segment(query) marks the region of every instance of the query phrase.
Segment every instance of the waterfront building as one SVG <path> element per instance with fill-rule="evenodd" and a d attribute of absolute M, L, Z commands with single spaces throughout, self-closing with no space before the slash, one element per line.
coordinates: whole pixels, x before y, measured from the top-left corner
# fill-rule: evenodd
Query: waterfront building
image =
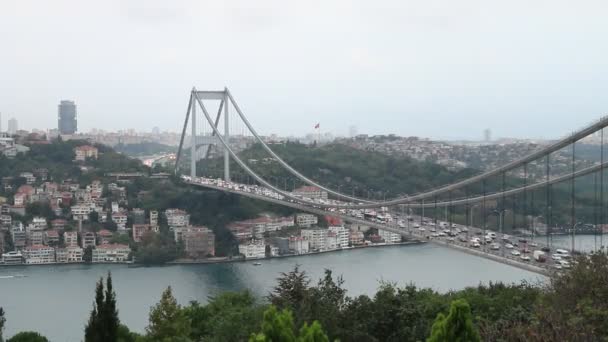
<path fill-rule="evenodd" d="M 137 242 L 141 242 L 141 240 L 144 234 L 149 233 L 156 233 L 159 231 L 158 226 L 154 227 L 148 224 L 133 224 L 132 231 L 132 236 L 134 241 Z"/>
<path fill-rule="evenodd" d="M 52 247 L 41 245 L 31 245 L 33 246 L 26 247 L 23 251 L 23 255 L 26 264 L 47 264 L 55 262 L 55 249 Z"/>
<path fill-rule="evenodd" d="M 58 130 L 60 134 L 65 135 L 71 135 L 77 132 L 77 109 L 74 101 L 62 100 L 58 106 Z"/>
<path fill-rule="evenodd" d="M 301 227 L 310 227 L 317 224 L 318 222 L 318 217 L 315 215 L 304 213 L 300 213 L 296 215 L 296 224 Z"/>
<path fill-rule="evenodd" d="M 271 245 L 271 246 L 279 248 L 278 249 L 278 254 L 285 255 L 283 254 L 288 254 L 290 253 L 289 242 L 289 238 L 285 237 L 272 237 L 267 240 Z"/>
<path fill-rule="evenodd" d="M 313 186 L 303 186 L 298 188 L 293 191 L 293 195 L 312 199 L 327 199 L 329 194 L 325 191 L 320 189 L 320 188 Z"/>
<path fill-rule="evenodd" d="M 351 231 L 350 233 L 349 240 L 351 245 L 355 246 L 364 244 L 364 233 L 360 231 Z"/>
<path fill-rule="evenodd" d="M 60 248 L 56 249 L 56 262 L 61 263 L 75 263 L 82 262 L 83 254 L 84 252 L 82 248 L 78 247 L 67 247 L 65 248 Z"/>
<path fill-rule="evenodd" d="M 327 249 L 326 242 L 327 242 L 328 230 L 321 228 L 312 228 L 308 229 L 301 229 L 301 236 L 309 241 L 309 249 L 317 251 L 322 251 Z"/>
<path fill-rule="evenodd" d="M 246 259 L 253 259 L 264 258 L 266 255 L 266 246 L 263 241 L 259 241 L 252 240 L 254 241 L 239 244 L 239 253 L 245 256 Z"/>
<path fill-rule="evenodd" d="M 131 250 L 128 245 L 116 244 L 106 244 L 95 247 L 92 252 L 92 263 L 109 262 L 121 262 L 128 261 Z"/>
<path fill-rule="evenodd" d="M 337 244 L 337 248 L 344 248 L 348 247 L 349 243 L 349 230 L 348 230 L 343 226 L 330 226 L 327 230 L 336 234 Z"/>
<path fill-rule="evenodd" d="M 188 231 L 182 233 L 182 238 L 184 250 L 189 257 L 194 258 L 198 258 L 208 256 L 215 256 L 215 234 L 208 229 L 205 231 L 194 231 L 190 232 Z"/>
<path fill-rule="evenodd" d="M 378 235 L 387 243 L 397 243 L 401 242 L 402 239 L 401 234 L 399 234 L 384 230 L 378 230 Z"/>
<path fill-rule="evenodd" d="M 334 250 L 339 248 L 338 241 L 338 237 L 336 233 L 331 231 L 328 231 L 325 244 L 326 246 L 326 250 Z"/>
<path fill-rule="evenodd" d="M 292 236 L 290 237 L 289 238 L 289 249 L 295 254 L 305 254 L 309 253 L 309 241 L 306 239 L 300 236 Z"/>
<path fill-rule="evenodd" d="M 23 263 L 23 256 L 21 252 L 19 251 L 9 251 L 11 252 L 3 253 L 2 256 L 2 262 L 7 265 L 18 265 Z"/>

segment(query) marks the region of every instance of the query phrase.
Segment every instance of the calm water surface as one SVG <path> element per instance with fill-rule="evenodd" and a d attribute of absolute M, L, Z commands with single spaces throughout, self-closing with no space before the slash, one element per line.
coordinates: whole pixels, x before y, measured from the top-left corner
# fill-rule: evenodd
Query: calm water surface
<path fill-rule="evenodd" d="M 298 263 L 316 281 L 326 268 L 332 269 L 336 275 L 342 275 L 349 295 L 373 294 L 381 281 L 389 281 L 404 285 L 410 283 L 444 292 L 491 281 L 518 282 L 522 280 L 541 281 L 541 277 L 536 274 L 445 248 L 431 245 L 417 245 L 362 249 L 291 258 L 264 260 L 261 266 L 254 266 L 251 262 L 204 265 L 182 265 L 158 267 L 129 267 L 125 265 L 78 265 L 11 267 L 0 267 L 0 276 L 23 274 L 25 278 L 0 278 L 0 304 L 6 311 L 7 322 L 5 336 L 11 336 L 18 331 L 29 330 L 38 331 L 54 341 L 82 341 L 83 329 L 92 306 L 95 282 L 108 271 L 112 273 L 117 296 L 120 319 L 133 330 L 143 332 L 146 326 L 150 306 L 158 301 L 163 290 L 168 286 L 172 286 L 175 296 L 182 305 L 192 300 L 206 302 L 209 297 L 223 291 L 248 289 L 261 297 L 270 291 L 281 272 L 288 272 Z"/>

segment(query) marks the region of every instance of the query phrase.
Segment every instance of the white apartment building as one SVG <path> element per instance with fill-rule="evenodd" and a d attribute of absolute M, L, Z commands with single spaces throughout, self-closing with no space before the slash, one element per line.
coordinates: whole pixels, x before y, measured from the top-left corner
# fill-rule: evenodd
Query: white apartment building
<path fill-rule="evenodd" d="M 93 247 L 95 247 L 96 243 L 96 236 L 94 232 L 85 232 L 81 234 L 82 245 L 83 248 L 86 248 L 90 246 Z"/>
<path fill-rule="evenodd" d="M 330 226 L 327 230 L 336 234 L 337 244 L 337 248 L 344 248 L 348 247 L 349 243 L 349 230 L 347 229 L 343 226 Z"/>
<path fill-rule="evenodd" d="M 261 241 L 254 241 L 250 242 L 239 244 L 239 253 L 245 256 L 246 259 L 250 259 L 263 258 L 266 256 L 266 245 Z"/>
<path fill-rule="evenodd" d="M 12 222 L 12 219 L 10 215 L 6 215 L 2 214 L 4 215 L 0 215 L 0 226 L 10 227 Z"/>
<path fill-rule="evenodd" d="M 43 230 L 47 228 L 47 222 L 46 218 L 42 217 L 34 217 L 32 220 L 32 224 L 36 229 L 37 230 Z"/>
<path fill-rule="evenodd" d="M 177 227 L 185 227 L 189 225 L 190 221 L 190 215 L 184 211 L 179 209 L 168 209 L 164 212 L 166 217 L 168 226 L 172 228 Z"/>
<path fill-rule="evenodd" d="M 157 227 L 158 225 L 158 211 L 152 210 L 151 210 L 149 214 L 149 221 L 151 226 L 153 227 Z"/>
<path fill-rule="evenodd" d="M 34 230 L 30 230 L 27 234 L 27 245 L 30 246 L 43 245 L 44 243 L 44 232 L 42 231 Z"/>
<path fill-rule="evenodd" d="M 23 250 L 23 255 L 26 264 L 46 264 L 55 262 L 55 248 L 41 245 L 36 245 L 27 247 Z"/>
<path fill-rule="evenodd" d="M 309 227 L 318 223 L 318 219 L 316 215 L 308 214 L 304 213 L 300 213 L 296 215 L 296 223 L 298 226 L 305 227 Z"/>
<path fill-rule="evenodd" d="M 95 247 L 92 252 L 92 262 L 96 263 L 105 262 L 121 262 L 128 261 L 130 252 L 131 252 L 129 246 L 120 244 L 106 244 Z"/>
<path fill-rule="evenodd" d="M 64 243 L 66 247 L 77 247 L 78 245 L 78 233 L 74 231 L 67 231 L 63 233 L 64 241 Z"/>
<path fill-rule="evenodd" d="M 15 194 L 13 199 L 14 201 L 14 205 L 17 206 L 23 206 L 25 203 L 27 199 L 27 195 L 23 193 L 18 193 L 16 194 Z"/>
<path fill-rule="evenodd" d="M 79 204 L 72 206 L 70 210 L 71 210 L 72 218 L 75 220 L 80 220 L 84 221 L 89 219 L 89 215 L 92 211 L 93 209 L 90 205 L 86 204 Z"/>
<path fill-rule="evenodd" d="M 401 242 L 402 239 L 401 234 L 394 233 L 389 231 L 379 229 L 378 231 L 378 235 L 387 243 L 397 243 Z"/>
<path fill-rule="evenodd" d="M 82 248 L 78 247 L 67 247 L 65 248 L 58 248 L 56 251 L 56 262 L 61 263 L 75 263 L 83 261 L 83 254 L 84 252 Z"/>
<path fill-rule="evenodd" d="M 311 229 L 301 229 L 301 236 L 309 241 L 309 246 L 310 250 L 322 251 L 327 249 L 327 242 L 328 230 L 321 228 L 315 228 Z"/>

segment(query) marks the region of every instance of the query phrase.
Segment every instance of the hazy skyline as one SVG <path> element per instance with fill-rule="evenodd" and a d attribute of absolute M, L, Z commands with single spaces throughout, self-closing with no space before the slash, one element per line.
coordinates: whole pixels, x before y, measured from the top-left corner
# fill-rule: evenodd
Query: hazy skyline
<path fill-rule="evenodd" d="M 359 133 L 413 135 L 429 137 L 481 139 L 485 128 L 491 128 L 493 137 L 550 138 L 563 135 L 608 113 L 608 100 L 604 93 L 608 79 L 608 48 L 604 42 L 608 29 L 604 19 L 608 4 L 601 1 L 371 1 L 313 1 L 293 3 L 275 0 L 222 2 L 218 1 L 39 1 L 24 0 L 0 2 L 0 111 L 5 122 L 12 116 L 18 119 L 20 128 L 57 128 L 57 106 L 61 100 L 74 100 L 78 107 L 78 124 L 80 132 L 95 128 L 113 130 L 133 128 L 148 131 L 157 126 L 164 130 L 179 131 L 192 85 L 200 89 L 220 89 L 227 85 L 254 126 L 261 134 L 302 135 L 311 132 L 314 124 L 320 121 L 322 130 L 347 136 L 350 125 L 357 125 Z"/>

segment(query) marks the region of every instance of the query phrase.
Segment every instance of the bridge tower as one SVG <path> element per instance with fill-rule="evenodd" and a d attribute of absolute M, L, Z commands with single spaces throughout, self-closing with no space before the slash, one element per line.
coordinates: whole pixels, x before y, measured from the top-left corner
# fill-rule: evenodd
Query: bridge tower
<path fill-rule="evenodd" d="M 197 106 L 201 111 L 203 115 L 209 116 L 203 103 L 204 100 L 211 100 L 220 101 L 219 108 L 215 120 L 214 125 L 217 130 L 222 113 L 224 117 L 224 131 L 222 136 L 225 143 L 229 145 L 230 140 L 229 97 L 227 87 L 220 91 L 197 91 L 194 87 L 191 92 L 187 111 L 185 119 L 176 160 L 174 172 L 177 174 L 181 155 L 184 148 L 184 142 L 189 121 L 191 128 L 190 151 L 190 176 L 194 177 L 197 175 L 196 170 L 196 163 L 199 159 L 208 157 L 210 147 L 209 145 L 213 140 L 212 138 L 216 136 L 215 129 L 210 137 L 200 136 L 197 129 Z M 224 180 L 230 181 L 230 154 L 227 148 L 223 148 L 224 168 Z M 201 151 L 198 149 L 205 144 L 205 149 Z M 205 126 L 205 120 L 200 124 Z"/>

